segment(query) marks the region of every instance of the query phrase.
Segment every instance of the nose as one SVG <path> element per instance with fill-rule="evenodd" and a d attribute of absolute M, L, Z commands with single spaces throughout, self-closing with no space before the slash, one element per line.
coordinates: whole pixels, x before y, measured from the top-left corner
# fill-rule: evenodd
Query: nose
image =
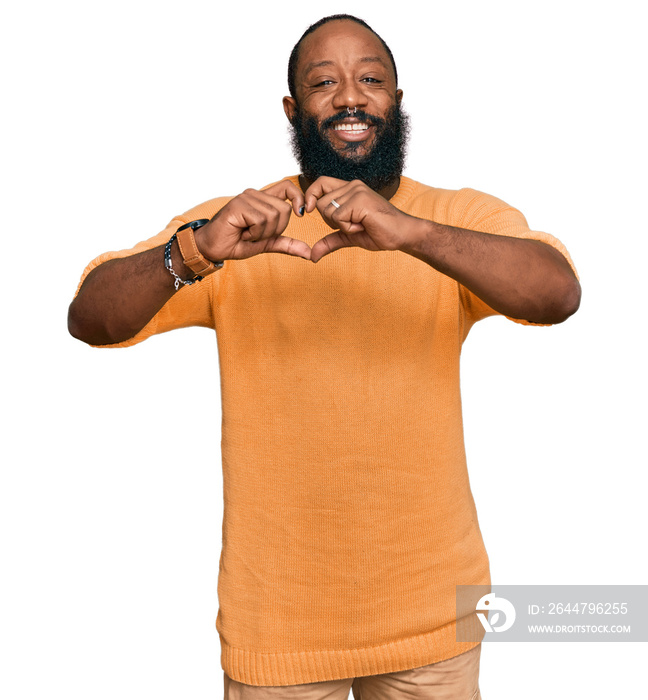
<path fill-rule="evenodd" d="M 341 80 L 333 98 L 333 105 L 336 110 L 344 110 L 348 107 L 353 110 L 354 107 L 363 108 L 367 105 L 367 97 L 360 84 L 353 80 Z"/>

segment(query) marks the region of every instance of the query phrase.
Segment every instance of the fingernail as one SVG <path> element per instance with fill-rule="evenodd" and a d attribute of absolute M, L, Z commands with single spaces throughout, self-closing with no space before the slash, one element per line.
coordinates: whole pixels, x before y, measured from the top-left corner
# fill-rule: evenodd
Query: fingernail
<path fill-rule="evenodd" d="M 303 216 L 305 208 L 305 207 L 306 206 L 302 205 L 299 210 L 299 215 L 302 216 Z"/>

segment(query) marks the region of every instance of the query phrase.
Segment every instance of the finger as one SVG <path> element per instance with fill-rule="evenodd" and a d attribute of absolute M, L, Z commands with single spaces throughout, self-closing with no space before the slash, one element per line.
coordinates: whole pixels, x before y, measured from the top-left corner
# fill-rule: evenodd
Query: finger
<path fill-rule="evenodd" d="M 303 241 L 280 235 L 268 240 L 265 252 L 274 253 L 281 253 L 303 258 L 310 261 L 311 255 L 311 248 Z"/>
<path fill-rule="evenodd" d="M 347 181 L 325 176 L 321 176 L 311 184 L 304 194 L 305 200 L 305 211 L 311 213 L 315 208 L 319 199 L 327 194 L 336 193 L 340 193 L 350 184 Z"/>
<path fill-rule="evenodd" d="M 340 214 L 347 199 L 343 190 L 338 189 L 324 195 L 316 201 L 316 208 L 319 212 L 326 223 L 333 229 L 339 228 L 339 223 L 343 218 Z"/>
<path fill-rule="evenodd" d="M 299 216 L 303 215 L 302 209 L 305 203 L 304 195 L 299 187 L 289 180 L 282 180 L 282 181 L 262 190 L 261 191 L 283 200 L 290 200 L 293 211 Z"/>
<path fill-rule="evenodd" d="M 281 235 L 272 238 L 256 241 L 240 241 L 235 252 L 236 257 L 245 258 L 264 253 L 282 253 L 310 260 L 311 249 L 305 242 L 285 236 Z"/>
<path fill-rule="evenodd" d="M 315 243 L 310 253 L 310 258 L 312 262 L 317 262 L 326 255 L 344 247 L 351 247 L 356 245 L 352 237 L 341 231 L 336 231 L 325 236 Z"/>
<path fill-rule="evenodd" d="M 364 231 L 364 224 L 360 221 L 353 221 L 359 215 L 354 210 L 352 195 L 350 193 L 340 194 L 334 192 L 325 196 L 318 200 L 317 207 L 326 223 L 335 229 L 339 229 L 344 233 L 354 233 Z"/>
<path fill-rule="evenodd" d="M 245 210 L 241 213 L 241 217 L 239 225 L 241 230 L 240 235 L 240 239 L 248 241 L 257 241 L 268 237 L 270 231 L 274 231 L 279 221 L 279 213 L 277 209 L 273 207 L 267 206 L 265 202 L 258 201 L 251 205 L 247 206 Z"/>
<path fill-rule="evenodd" d="M 244 212 L 244 218 L 250 222 L 247 227 L 249 231 L 244 231 L 241 236 L 244 240 L 257 240 L 280 234 L 284 231 L 289 222 L 292 207 L 285 201 L 261 191 L 246 191 L 248 202 L 249 210 Z"/>
<path fill-rule="evenodd" d="M 333 192 L 320 198 L 317 202 L 317 208 L 324 218 L 325 217 L 337 222 L 340 218 L 343 207 L 348 201 L 348 197 L 341 191 L 333 191 Z M 337 229 L 337 223 L 332 227 Z"/>

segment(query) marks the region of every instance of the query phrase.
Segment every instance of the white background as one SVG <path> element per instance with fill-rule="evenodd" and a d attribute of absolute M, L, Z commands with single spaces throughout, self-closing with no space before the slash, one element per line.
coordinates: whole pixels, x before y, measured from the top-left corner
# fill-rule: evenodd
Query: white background
<path fill-rule="evenodd" d="M 469 469 L 494 584 L 645 584 L 645 351 L 642 295 L 646 255 L 645 45 L 639 3 L 581 1 L 416 3 L 406 0 L 388 6 L 351 0 L 318 6 L 184 1 L 117 0 L 104 4 L 63 0 L 55 3 L 27 2 L 2 11 L 2 133 L 3 413 L 3 458 L 0 504 L 1 552 L 0 694 L 7 698 L 221 698 L 220 644 L 215 628 L 222 501 L 218 364 L 214 332 L 194 328 L 158 336 L 130 350 L 93 350 L 66 334 L 66 312 L 84 265 L 102 251 L 128 247 L 162 230 L 172 217 L 209 198 L 261 186 L 296 172 L 281 104 L 289 51 L 304 29 L 325 14 L 348 11 L 366 19 L 394 51 L 413 129 L 406 175 L 446 189 L 470 186 L 497 196 L 523 211 L 532 229 L 550 231 L 567 245 L 579 270 L 584 293 L 580 311 L 564 324 L 550 328 L 527 328 L 496 317 L 475 326 L 464 347 L 462 379 Z M 645 644 L 484 644 L 480 687 L 485 700 L 632 697 L 644 690 Z M 189 357 L 212 396 L 194 395 L 177 375 Z"/>

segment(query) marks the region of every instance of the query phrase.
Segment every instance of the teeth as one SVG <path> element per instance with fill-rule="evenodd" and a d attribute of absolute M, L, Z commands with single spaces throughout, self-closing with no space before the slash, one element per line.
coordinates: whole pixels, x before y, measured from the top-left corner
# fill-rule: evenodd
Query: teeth
<path fill-rule="evenodd" d="M 334 128 L 335 130 L 356 131 L 363 131 L 369 128 L 368 124 L 364 123 L 354 123 L 352 124 L 336 124 Z"/>

